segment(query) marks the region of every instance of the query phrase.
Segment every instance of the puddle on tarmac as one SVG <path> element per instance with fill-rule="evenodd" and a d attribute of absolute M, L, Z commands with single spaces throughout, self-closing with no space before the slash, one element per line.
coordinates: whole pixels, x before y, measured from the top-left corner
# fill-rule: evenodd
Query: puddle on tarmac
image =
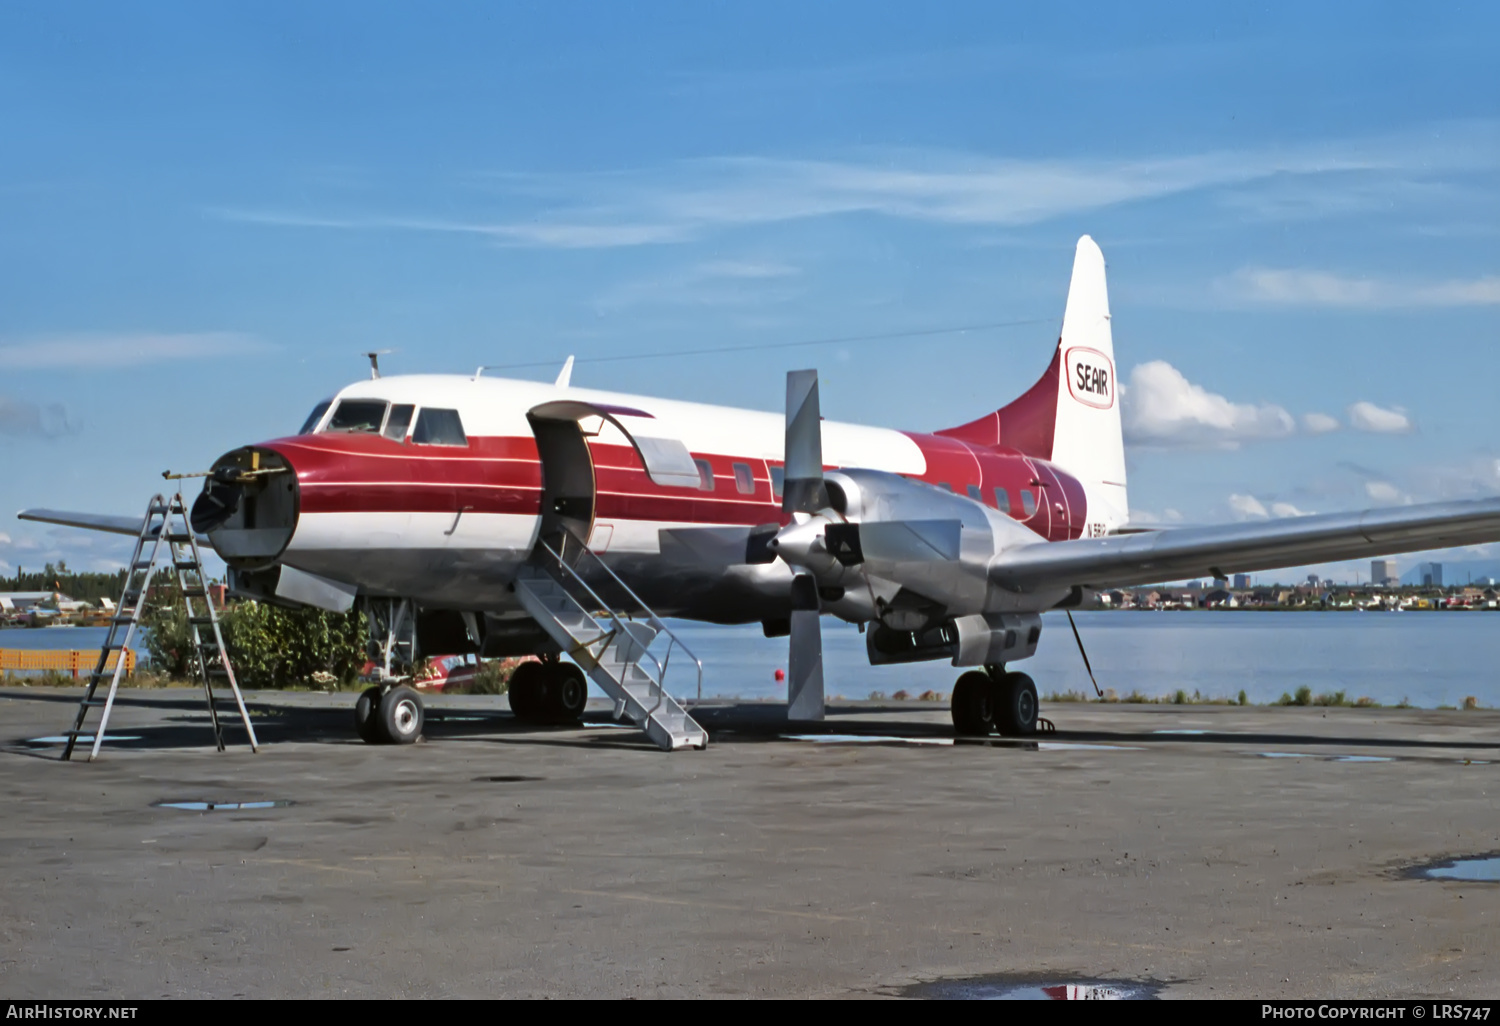
<path fill-rule="evenodd" d="M 207 812 L 212 811 L 248 811 L 287 807 L 295 803 L 290 800 L 269 800 L 238 802 L 225 802 L 198 800 L 174 801 L 164 801 L 152 802 L 152 807 L 178 809 L 176 810 Z"/>
<path fill-rule="evenodd" d="M 954 738 L 922 738 L 876 735 L 828 734 L 800 734 L 798 735 L 781 735 L 781 739 L 816 743 L 847 744 L 867 743 L 872 744 L 950 745 L 954 745 Z"/>
<path fill-rule="evenodd" d="M 539 776 L 513 775 L 493 775 L 481 776 L 473 778 L 473 782 L 515 783 L 543 781 L 547 779 Z"/>
<path fill-rule="evenodd" d="M 27 739 L 24 743 L 40 745 L 67 744 L 68 738 L 64 735 L 58 735 Z M 124 735 L 104 735 L 103 742 L 135 741 L 142 740 L 142 736 Z M 80 744 L 93 744 L 95 735 L 79 735 L 76 740 Z"/>
<path fill-rule="evenodd" d="M 1491 882 L 1500 883 L 1500 853 L 1450 859 L 1415 867 L 1407 871 L 1408 875 L 1423 879 L 1460 881 L 1465 882 Z"/>
<path fill-rule="evenodd" d="M 1094 979 L 1070 980 L 1053 977 L 1023 977 L 1005 975 L 957 980 L 936 981 L 903 988 L 905 997 L 953 1000 L 1154 1000 L 1162 987 L 1160 983 Z"/>
<path fill-rule="evenodd" d="M 1394 761 L 1393 757 L 1370 756 L 1364 755 L 1343 755 L 1333 757 L 1328 761 L 1355 763 L 1370 763 L 1389 762 Z"/>
<path fill-rule="evenodd" d="M 1038 742 L 1038 749 L 1044 751 L 1098 750 L 1129 751 L 1142 751 L 1146 749 L 1140 747 L 1103 744 L 1053 742 Z"/>

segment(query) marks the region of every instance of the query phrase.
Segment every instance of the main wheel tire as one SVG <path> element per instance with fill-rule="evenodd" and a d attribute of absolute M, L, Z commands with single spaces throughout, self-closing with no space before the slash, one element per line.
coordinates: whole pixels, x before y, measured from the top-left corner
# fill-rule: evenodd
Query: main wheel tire
<path fill-rule="evenodd" d="M 547 694 L 548 719 L 557 724 L 575 724 L 580 722 L 587 703 L 588 693 L 587 680 L 581 668 L 572 663 L 557 662 L 550 667 Z"/>
<path fill-rule="evenodd" d="M 1035 733 L 1039 714 L 1039 701 L 1034 683 L 1028 675 L 1018 672 L 1004 674 L 997 689 L 998 705 L 996 720 L 1000 733 L 1005 736 L 1021 736 Z"/>
<path fill-rule="evenodd" d="M 996 687 L 989 675 L 981 671 L 971 671 L 961 676 L 956 683 L 951 700 L 952 719 L 956 732 L 962 736 L 986 736 L 994 729 L 996 711 Z"/>
<path fill-rule="evenodd" d="M 549 676 L 546 666 L 537 661 L 528 661 L 520 664 L 512 673 L 507 690 L 510 707 L 518 719 L 533 722 L 541 718 L 548 691 Z"/>
<path fill-rule="evenodd" d="M 424 720 L 424 711 L 420 696 L 412 689 L 403 685 L 390 690 L 381 699 L 379 710 L 379 719 L 384 732 L 393 744 L 412 744 L 421 737 Z"/>
<path fill-rule="evenodd" d="M 366 744 L 380 744 L 389 743 L 389 738 L 384 734 L 379 711 L 381 699 L 381 687 L 373 686 L 364 691 L 358 698 L 355 708 L 355 724 L 358 735 Z"/>

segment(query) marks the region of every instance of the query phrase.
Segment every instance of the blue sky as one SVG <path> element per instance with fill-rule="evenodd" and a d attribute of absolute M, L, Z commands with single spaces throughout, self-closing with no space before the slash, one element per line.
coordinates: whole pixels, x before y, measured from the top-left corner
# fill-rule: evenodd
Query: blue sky
<path fill-rule="evenodd" d="M 1500 368 L 1500 73 L 1490 51 L 1500 25 L 1494 6 L 1296 5 L 1224 13 L 1199 6 L 802 4 L 137 4 L 8 3 L 0 15 L 0 504 L 133 512 L 168 469 L 200 469 L 228 447 L 292 431 L 317 399 L 364 372 L 360 350 L 390 347 L 389 373 L 579 359 L 575 383 L 777 410 L 787 368 L 818 365 L 829 417 L 915 429 L 950 427 L 1006 402 L 1032 382 L 1051 355 L 1077 236 L 1093 234 L 1108 258 L 1117 353 L 1126 384 L 1132 504 L 1144 517 L 1200 522 L 1500 493 L 1493 380 Z M 101 567 L 124 559 L 118 540 L 12 522 L 0 524 L 0 570 L 57 559 Z M 922 331 L 967 325 L 993 326 L 919 338 L 591 365 L 602 356 Z"/>

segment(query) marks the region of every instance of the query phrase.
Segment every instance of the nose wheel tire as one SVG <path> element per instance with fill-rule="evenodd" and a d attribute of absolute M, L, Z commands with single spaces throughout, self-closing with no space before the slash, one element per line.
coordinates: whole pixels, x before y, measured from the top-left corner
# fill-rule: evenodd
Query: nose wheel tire
<path fill-rule="evenodd" d="M 985 736 L 992 732 L 996 721 L 998 689 L 995 683 L 987 673 L 980 671 L 972 671 L 962 675 L 956 683 L 951 700 L 951 711 L 955 732 L 961 736 Z"/>
<path fill-rule="evenodd" d="M 1034 682 L 1028 675 L 1018 672 L 1011 672 L 1005 674 L 995 686 L 997 698 L 996 726 L 1001 734 L 1007 736 L 1021 736 L 1036 733 L 1039 714 L 1039 701 Z"/>
<path fill-rule="evenodd" d="M 390 690 L 380 699 L 379 718 L 382 729 L 393 744 L 412 744 L 421 737 L 424 719 L 424 711 L 420 696 L 412 689 L 403 685 Z"/>
<path fill-rule="evenodd" d="M 381 689 L 377 686 L 368 688 L 359 696 L 355 708 L 355 724 L 358 735 L 366 744 L 380 744 L 389 743 L 389 738 L 384 735 L 379 714 L 379 708 L 381 697 Z"/>

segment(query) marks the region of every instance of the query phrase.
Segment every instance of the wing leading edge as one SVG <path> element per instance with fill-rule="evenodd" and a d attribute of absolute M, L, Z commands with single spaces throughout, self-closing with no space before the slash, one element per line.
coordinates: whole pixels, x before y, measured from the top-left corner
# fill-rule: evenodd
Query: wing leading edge
<path fill-rule="evenodd" d="M 1500 541 L 1500 498 L 1493 498 L 1300 517 L 1222 526 L 1166 530 L 1156 532 L 1026 545 L 999 555 L 990 563 L 989 578 L 998 586 L 1025 591 L 1058 586 L 1121 587 L 1213 575 L 1264 570 L 1438 548 Z"/>

